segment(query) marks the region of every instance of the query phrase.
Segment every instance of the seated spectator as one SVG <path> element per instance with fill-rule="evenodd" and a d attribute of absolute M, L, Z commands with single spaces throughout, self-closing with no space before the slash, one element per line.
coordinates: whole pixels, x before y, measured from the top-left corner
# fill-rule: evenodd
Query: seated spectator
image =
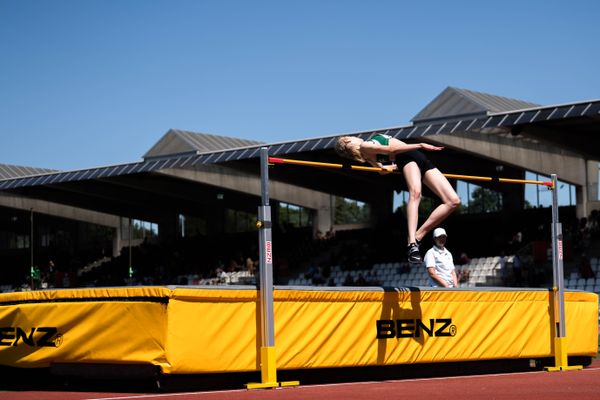
<path fill-rule="evenodd" d="M 313 265 L 310 265 L 306 271 L 305 273 L 305 277 L 309 279 L 312 279 L 317 272 L 317 268 Z"/>
<path fill-rule="evenodd" d="M 503 286 L 509 286 L 510 281 L 510 277 L 509 268 L 507 262 L 507 256 L 506 256 L 504 251 L 502 251 L 500 255 L 500 259 L 499 260 L 501 275 Z"/>
<path fill-rule="evenodd" d="M 523 236 L 522 232 L 518 231 L 519 232 L 516 232 L 508 243 L 510 249 L 514 252 L 518 251 L 522 246 Z"/>
<path fill-rule="evenodd" d="M 459 283 L 463 283 L 468 282 L 470 275 L 470 271 L 466 268 L 458 268 L 457 271 L 457 275 L 458 281 Z"/>
<path fill-rule="evenodd" d="M 316 285 L 324 284 L 325 283 L 325 279 L 323 275 L 323 271 L 321 267 L 319 266 L 318 266 L 315 273 L 313 274 L 312 279 L 312 283 Z"/>
<path fill-rule="evenodd" d="M 586 250 L 589 248 L 591 241 L 591 233 L 588 225 L 588 221 L 586 217 L 580 219 L 579 233 L 581 242 L 581 246 L 582 250 Z"/>
<path fill-rule="evenodd" d="M 327 231 L 325 235 L 325 239 L 330 240 L 334 239 L 336 235 L 335 230 L 333 226 L 333 224 L 328 231 Z"/>
<path fill-rule="evenodd" d="M 462 252 L 459 259 L 459 265 L 462 265 L 469 264 L 471 260 L 465 252 Z"/>
<path fill-rule="evenodd" d="M 325 279 L 329 278 L 331 275 L 331 266 L 328 264 L 324 264 L 322 267 L 322 274 Z"/>
<path fill-rule="evenodd" d="M 521 286 L 522 282 L 522 264 L 520 258 L 518 254 L 515 254 L 513 257 L 512 264 L 512 268 L 513 286 Z"/>
<path fill-rule="evenodd" d="M 378 286 L 379 284 L 379 282 L 374 274 L 372 270 L 368 270 L 366 275 L 365 278 L 367 287 L 368 286 Z"/>
<path fill-rule="evenodd" d="M 232 272 L 236 271 L 241 270 L 241 267 L 237 260 L 235 258 L 231 258 L 228 263 L 227 268 L 227 272 Z"/>
<path fill-rule="evenodd" d="M 245 263 L 246 270 L 250 275 L 254 275 L 258 267 L 258 260 L 254 260 L 250 257 L 247 257 Z"/>
<path fill-rule="evenodd" d="M 359 273 L 359 274 L 355 283 L 358 286 L 367 286 L 367 281 L 362 274 L 363 273 Z"/>
<path fill-rule="evenodd" d="M 589 258 L 585 255 L 587 254 L 582 254 L 580 265 L 580 274 L 581 278 L 587 279 L 590 278 L 594 278 L 597 276 L 591 267 L 591 264 Z"/>
<path fill-rule="evenodd" d="M 347 273 L 343 283 L 343 286 L 354 286 L 355 283 L 353 278 L 352 277 L 349 273 Z"/>
<path fill-rule="evenodd" d="M 411 272 L 411 268 L 410 263 L 406 262 L 402 262 L 404 263 L 401 263 L 400 270 L 399 272 L 402 274 L 407 274 Z"/>
<path fill-rule="evenodd" d="M 597 210 L 592 210 L 588 219 L 588 226 L 591 236 L 596 237 L 600 232 L 600 222 L 599 211 Z"/>

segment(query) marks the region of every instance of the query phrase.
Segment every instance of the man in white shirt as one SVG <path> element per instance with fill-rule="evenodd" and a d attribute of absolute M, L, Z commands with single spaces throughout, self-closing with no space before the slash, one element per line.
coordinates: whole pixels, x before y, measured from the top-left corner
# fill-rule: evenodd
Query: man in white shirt
<path fill-rule="evenodd" d="M 433 233 L 433 237 L 435 245 L 426 252 L 424 259 L 424 263 L 430 276 L 431 282 L 433 287 L 458 287 L 458 281 L 452 255 L 449 250 L 445 248 L 445 245 L 447 237 L 446 231 L 442 228 L 436 228 Z"/>

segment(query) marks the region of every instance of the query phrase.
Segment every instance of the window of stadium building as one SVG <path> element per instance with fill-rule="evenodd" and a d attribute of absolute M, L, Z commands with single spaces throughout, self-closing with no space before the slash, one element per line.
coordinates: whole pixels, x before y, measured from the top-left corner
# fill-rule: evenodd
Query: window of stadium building
<path fill-rule="evenodd" d="M 369 204 L 352 199 L 334 196 L 334 202 L 335 206 L 334 211 L 334 224 L 338 225 L 368 223 L 371 217 L 370 206 Z"/>
<path fill-rule="evenodd" d="M 250 213 L 243 211 L 231 209 L 226 209 L 225 218 L 225 233 L 230 233 L 248 232 L 256 229 L 257 214 L 254 213 Z"/>
<path fill-rule="evenodd" d="M 409 197 L 409 193 L 406 191 L 395 192 L 394 191 L 393 208 L 394 213 L 401 213 L 406 216 L 406 206 L 408 202 Z M 426 218 L 433 210 L 437 205 L 436 200 L 430 197 L 422 195 L 421 200 L 419 206 L 419 218 Z"/>
<path fill-rule="evenodd" d="M 456 191 L 462 201 L 457 213 L 472 214 L 497 212 L 502 209 L 503 202 L 501 193 L 467 182 L 461 181 L 457 181 Z M 424 216 L 429 215 L 440 201 L 426 196 L 422 196 L 419 208 L 419 215 Z M 394 192 L 394 212 L 405 212 L 406 205 L 408 201 L 409 195 L 406 191 Z"/>
<path fill-rule="evenodd" d="M 178 221 L 179 225 L 178 230 L 181 237 L 192 237 L 203 236 L 207 234 L 207 220 L 201 217 L 180 214 L 178 217 Z"/>
<path fill-rule="evenodd" d="M 502 210 L 503 203 L 502 200 L 502 193 L 468 182 L 457 180 L 456 191 L 462 201 L 458 212 L 472 214 L 498 212 Z"/>
<path fill-rule="evenodd" d="M 296 205 L 283 202 L 278 203 L 278 218 L 280 223 L 290 226 L 297 227 L 305 227 L 312 226 L 313 222 L 313 211 L 307 208 Z"/>
<path fill-rule="evenodd" d="M 547 186 L 529 184 L 524 186 L 525 196 L 525 208 L 544 208 L 552 206 L 552 192 Z M 576 205 L 576 186 L 558 180 L 558 206 L 571 206 Z M 527 171 L 525 177 L 526 180 L 551 181 L 550 177 Z"/>
<path fill-rule="evenodd" d="M 131 222 L 131 237 L 133 240 L 148 239 L 153 239 L 158 238 L 158 224 L 147 221 L 132 219 Z M 128 233 L 129 219 L 125 218 L 121 218 L 121 230 L 123 238 L 128 238 Z"/>
<path fill-rule="evenodd" d="M 29 236 L 27 235 L 18 235 L 8 234 L 8 241 L 7 239 L 8 244 L 6 247 L 10 249 L 20 249 L 29 248 Z M 4 239 L 2 242 L 4 243 Z M 6 246 L 1 246 L 4 247 Z"/>

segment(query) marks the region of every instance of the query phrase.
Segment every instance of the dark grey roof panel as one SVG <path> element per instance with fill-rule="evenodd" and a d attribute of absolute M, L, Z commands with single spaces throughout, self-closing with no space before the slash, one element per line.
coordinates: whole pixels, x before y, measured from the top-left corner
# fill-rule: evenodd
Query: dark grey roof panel
<path fill-rule="evenodd" d="M 523 115 L 523 113 L 519 113 L 521 114 L 509 114 L 505 115 L 503 119 L 500 121 L 499 125 L 504 126 L 510 126 L 514 125 L 514 123 L 519 117 Z"/>
<path fill-rule="evenodd" d="M 537 109 L 523 110 L 504 113 L 497 115 L 507 116 L 501 125 L 519 124 L 537 122 L 548 121 L 580 117 L 585 117 L 600 118 L 600 100 L 594 100 L 585 102 L 555 106 L 545 107 L 541 107 Z M 515 114 L 518 115 L 523 114 L 518 120 L 509 118 L 507 117 Z M 574 110 L 578 110 L 578 112 L 574 112 Z"/>
<path fill-rule="evenodd" d="M 109 177 L 113 176 L 137 173 L 144 167 L 148 170 L 151 170 L 150 163 L 137 162 L 129 164 L 72 171 L 60 172 L 48 172 L 39 174 L 34 176 L 17 178 L 0 180 L 0 189 L 9 189 L 18 187 L 22 187 L 42 185 L 48 185 L 60 183 L 86 180 L 90 180 Z"/>
<path fill-rule="evenodd" d="M 544 108 L 532 110 L 514 112 L 476 118 L 469 118 L 447 122 L 440 122 L 429 124 L 419 124 L 412 126 L 357 133 L 360 137 L 367 137 L 377 133 L 387 133 L 401 139 L 413 138 L 436 134 L 479 129 L 483 127 L 506 127 L 516 123 L 520 124 L 553 119 L 568 116 L 579 116 L 588 115 L 597 117 L 600 109 L 600 100 L 578 104 Z M 121 166 L 99 168 L 93 172 L 86 173 L 86 179 L 151 171 L 163 168 L 170 168 L 183 165 L 215 163 L 225 160 L 233 160 L 258 157 L 258 146 L 229 150 L 176 158 L 167 162 L 166 160 L 152 160 Z M 332 148 L 337 136 L 324 137 L 296 142 L 281 143 L 271 145 L 270 153 L 274 155 L 285 154 L 307 150 L 316 150 Z M 56 182 L 78 180 L 77 176 L 67 172 L 56 174 L 46 175 L 43 184 L 50 184 Z M 19 186 L 27 186 L 33 181 L 29 179 L 21 179 Z M 9 182 L 0 182 L 1 188 L 6 188 Z M 35 183 L 39 183 L 40 177 L 36 177 Z"/>
<path fill-rule="evenodd" d="M 535 117 L 538 112 L 539 111 L 530 110 L 532 111 L 527 111 L 521 112 L 514 122 L 514 124 L 518 124 L 522 121 L 531 120 Z M 496 116 L 492 118 L 499 118 L 499 116 Z"/>

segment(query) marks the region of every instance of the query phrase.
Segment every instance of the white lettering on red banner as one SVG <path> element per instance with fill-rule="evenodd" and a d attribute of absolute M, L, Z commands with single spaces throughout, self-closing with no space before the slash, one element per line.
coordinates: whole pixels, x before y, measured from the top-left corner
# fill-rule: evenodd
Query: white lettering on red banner
<path fill-rule="evenodd" d="M 272 242 L 270 241 L 266 241 L 266 264 L 272 264 Z"/>

